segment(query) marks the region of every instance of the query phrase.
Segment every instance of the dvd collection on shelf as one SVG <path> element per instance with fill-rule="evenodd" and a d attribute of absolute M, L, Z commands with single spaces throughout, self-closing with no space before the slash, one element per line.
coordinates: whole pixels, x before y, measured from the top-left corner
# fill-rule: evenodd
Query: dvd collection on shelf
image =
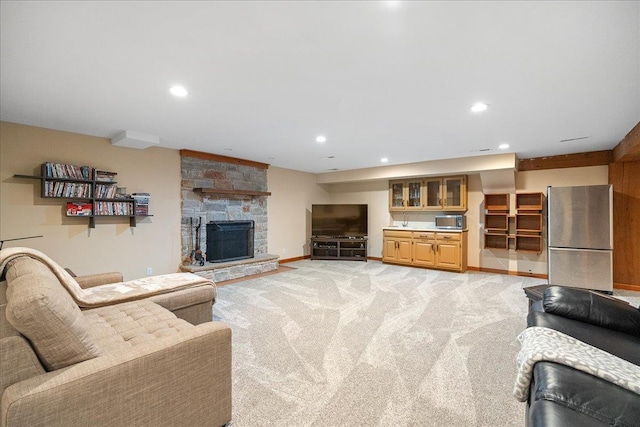
<path fill-rule="evenodd" d="M 116 186 L 116 172 L 101 171 L 88 166 L 79 166 L 49 162 L 45 162 L 43 166 L 44 183 L 43 188 L 45 197 L 76 199 L 89 199 L 89 201 L 68 201 L 66 205 L 66 216 L 87 216 L 91 217 L 100 216 L 149 216 L 149 193 L 142 193 L 126 194 L 126 188 Z"/>
<path fill-rule="evenodd" d="M 135 215 L 146 216 L 144 215 L 149 215 L 148 210 L 150 195 L 149 193 L 133 193 L 132 196 L 135 201 Z"/>
<path fill-rule="evenodd" d="M 96 201 L 95 204 L 95 211 L 94 215 L 98 216 L 101 215 L 122 215 L 129 216 L 133 215 L 133 202 L 106 202 Z"/>
<path fill-rule="evenodd" d="M 71 202 L 67 202 L 67 216 L 130 216 L 134 215 L 133 202 L 115 202 L 95 201 L 95 214 L 93 211 L 93 203 Z M 148 215 L 146 214 L 140 214 L 136 213 L 136 215 Z"/>
<path fill-rule="evenodd" d="M 117 186 L 114 184 L 96 184 L 95 197 L 97 198 L 101 198 L 105 199 L 110 198 L 116 198 Z"/>
<path fill-rule="evenodd" d="M 44 181 L 44 197 L 85 198 L 91 198 L 91 184 L 85 183 L 66 182 L 58 181 L 54 182 L 50 181 Z"/>
<path fill-rule="evenodd" d="M 47 162 L 44 164 L 45 168 L 45 176 L 49 178 L 71 179 L 84 180 L 93 180 L 94 169 L 88 166 L 78 166 L 72 165 Z"/>
<path fill-rule="evenodd" d="M 116 172 L 112 172 L 95 170 L 95 180 L 98 182 L 115 182 L 115 177 L 117 174 Z"/>

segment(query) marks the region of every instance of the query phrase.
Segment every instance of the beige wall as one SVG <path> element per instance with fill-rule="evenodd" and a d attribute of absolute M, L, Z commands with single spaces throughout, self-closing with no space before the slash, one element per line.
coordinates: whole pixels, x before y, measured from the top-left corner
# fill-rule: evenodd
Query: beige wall
<path fill-rule="evenodd" d="M 147 266 L 156 274 L 176 272 L 180 261 L 180 159 L 178 150 L 155 148 L 139 150 L 111 146 L 107 139 L 1 122 L 0 127 L 0 239 L 43 234 L 44 238 L 5 243 L 6 247 L 23 245 L 42 250 L 64 266 L 72 268 L 78 274 L 115 270 L 122 271 L 127 279 L 145 276 Z M 272 167 L 268 170 L 268 189 L 272 194 L 268 200 L 268 252 L 286 259 L 309 255 L 308 239 L 311 232 L 311 205 L 315 203 L 361 203 L 369 205 L 369 256 L 382 257 L 382 227 L 403 221 L 402 214 L 388 212 L 388 179 L 349 183 L 317 184 L 319 175 Z M 13 178 L 14 173 L 39 175 L 39 165 L 47 161 L 87 165 L 117 172 L 119 185 L 126 186 L 129 192 L 149 192 L 151 196 L 150 211 L 155 216 L 139 221 L 137 228 L 130 228 L 127 219 L 98 218 L 96 229 L 88 229 L 88 219 L 64 217 L 64 199 L 41 199 L 39 181 Z M 482 246 L 483 195 L 482 182 L 478 173 L 468 174 L 469 266 L 546 275 L 546 254 L 531 254 L 513 251 L 485 250 Z M 604 184 L 608 182 L 608 166 L 521 172 L 516 173 L 516 192 L 546 192 L 547 186 Z M 434 213 L 408 213 L 406 219 L 411 223 L 433 222 Z M 516 211 L 512 195 L 512 215 Z"/>
<path fill-rule="evenodd" d="M 126 281 L 146 275 L 146 267 L 151 267 L 154 275 L 176 272 L 180 261 L 180 159 L 178 150 L 155 148 L 140 150 L 112 146 L 109 139 L 1 122 L 0 130 L 0 240 L 42 234 L 42 238 L 5 243 L 5 247 L 26 246 L 41 250 L 63 266 L 71 268 L 77 274 L 87 274 L 106 271 L 122 271 Z M 46 161 L 92 166 L 100 169 L 117 172 L 118 185 L 126 187 L 128 192 L 147 192 L 151 194 L 150 212 L 154 217 L 139 219 L 137 227 L 130 228 L 128 218 L 97 218 L 95 229 L 88 229 L 88 218 L 69 218 L 65 217 L 66 203 L 65 199 L 44 199 L 40 197 L 40 180 L 13 178 L 13 174 L 40 175 L 40 165 Z"/>
<path fill-rule="evenodd" d="M 269 167 L 267 175 L 268 188 L 272 195 L 268 199 L 268 252 L 279 256 L 283 259 L 297 258 L 309 254 L 309 238 L 311 234 L 311 204 L 329 203 L 329 195 L 326 190 L 316 184 L 316 175 L 308 173 L 273 167 Z"/>

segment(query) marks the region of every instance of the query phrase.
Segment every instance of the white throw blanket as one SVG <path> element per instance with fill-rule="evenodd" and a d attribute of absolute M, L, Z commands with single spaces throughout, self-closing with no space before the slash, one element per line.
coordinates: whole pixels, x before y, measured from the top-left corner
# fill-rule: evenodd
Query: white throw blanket
<path fill-rule="evenodd" d="M 56 276 L 60 282 L 67 290 L 78 305 L 83 308 L 94 308 L 117 303 L 135 300 L 197 286 L 216 286 L 212 281 L 191 273 L 176 273 L 146 277 L 130 281 L 97 286 L 86 289 L 82 289 L 75 279 L 64 269 L 46 255 L 35 249 L 20 247 L 0 249 L 0 273 L 4 271 L 7 263 L 11 260 L 21 256 L 28 256 L 45 264 Z"/>
<path fill-rule="evenodd" d="M 518 372 L 513 394 L 520 401 L 527 401 L 529 394 L 529 388 L 535 363 L 541 361 L 547 361 L 565 365 L 603 379 L 640 395 L 640 367 L 600 349 L 593 347 L 563 333 L 544 327 L 529 327 L 517 337 L 523 346 L 516 359 L 518 368 Z"/>

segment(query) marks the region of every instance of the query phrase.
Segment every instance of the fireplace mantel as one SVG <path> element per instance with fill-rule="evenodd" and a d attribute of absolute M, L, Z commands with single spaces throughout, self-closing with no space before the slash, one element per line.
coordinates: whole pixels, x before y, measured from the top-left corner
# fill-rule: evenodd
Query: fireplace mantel
<path fill-rule="evenodd" d="M 257 197 L 262 196 L 270 196 L 272 192 L 267 192 L 247 190 L 233 190 L 221 189 L 202 187 L 192 188 L 194 192 L 202 194 L 215 194 L 228 195 L 251 196 Z"/>

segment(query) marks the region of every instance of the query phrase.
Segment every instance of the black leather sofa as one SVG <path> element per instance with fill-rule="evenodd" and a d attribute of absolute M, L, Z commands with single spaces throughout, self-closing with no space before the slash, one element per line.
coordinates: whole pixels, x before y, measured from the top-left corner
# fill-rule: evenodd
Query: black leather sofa
<path fill-rule="evenodd" d="M 640 395 L 602 379 L 560 364 L 544 361 L 535 363 L 529 393 L 526 426 L 594 427 L 599 426 L 640 426 Z M 640 310 L 625 302 L 582 289 L 552 286 L 546 289 L 542 300 L 533 304 L 527 318 L 527 326 L 540 326 L 556 330 L 640 366 Z"/>

